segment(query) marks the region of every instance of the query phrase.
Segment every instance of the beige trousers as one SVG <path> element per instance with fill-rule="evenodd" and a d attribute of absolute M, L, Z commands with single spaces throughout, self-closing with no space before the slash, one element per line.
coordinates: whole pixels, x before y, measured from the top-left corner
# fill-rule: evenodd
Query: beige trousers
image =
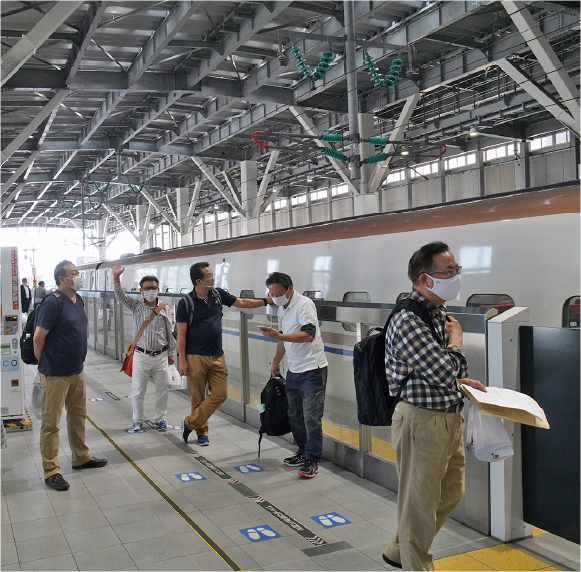
<path fill-rule="evenodd" d="M 403 570 L 409 571 L 424 570 L 434 570 L 431 547 L 434 537 L 462 498 L 462 486 L 465 462 L 463 440 L 464 419 L 460 413 L 448 413 L 420 408 L 401 401 L 395 409 L 392 420 L 392 444 L 396 452 L 399 483 L 398 492 L 398 531 L 384 553 L 392 561 L 401 562 Z"/>
<path fill-rule="evenodd" d="M 208 419 L 227 398 L 227 382 L 228 372 L 225 362 L 225 355 L 215 356 L 194 355 L 188 354 L 187 358 L 188 366 L 188 389 L 191 400 L 191 414 L 185 417 L 185 424 L 188 429 L 195 430 L 198 436 L 208 434 Z M 206 396 L 206 387 L 210 393 Z"/>
<path fill-rule="evenodd" d="M 43 390 L 42 405 L 42 421 L 40 433 L 40 449 L 45 479 L 61 471 L 58 459 L 60 423 L 64 405 L 67 410 L 67 428 L 69 444 L 72 454 L 72 465 L 75 466 L 83 464 L 91 459 L 88 448 L 85 443 L 86 391 L 84 379 L 84 371 L 77 375 L 67 376 L 45 376 L 40 373 L 40 383 Z"/>

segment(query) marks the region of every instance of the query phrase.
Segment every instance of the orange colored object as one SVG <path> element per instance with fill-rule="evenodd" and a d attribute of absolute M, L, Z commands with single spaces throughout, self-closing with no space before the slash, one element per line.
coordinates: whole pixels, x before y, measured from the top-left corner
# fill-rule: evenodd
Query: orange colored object
<path fill-rule="evenodd" d="M 135 349 L 133 344 L 128 344 L 126 352 L 126 356 L 123 363 L 122 367 L 120 371 L 125 373 L 130 377 L 132 377 L 133 359 L 134 349 Z"/>

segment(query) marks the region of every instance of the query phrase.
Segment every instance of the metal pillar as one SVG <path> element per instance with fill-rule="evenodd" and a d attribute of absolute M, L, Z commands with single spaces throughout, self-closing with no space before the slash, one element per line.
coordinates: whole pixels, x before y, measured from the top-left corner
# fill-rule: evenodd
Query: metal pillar
<path fill-rule="evenodd" d="M 147 214 L 148 206 L 144 204 L 136 205 L 136 222 L 139 240 L 139 254 L 146 248 L 146 237 L 148 232 L 148 228 L 149 224 L 147 218 Z"/>
<path fill-rule="evenodd" d="M 360 170 L 360 175 L 361 179 L 360 184 L 361 194 L 353 197 L 354 216 L 366 214 L 371 214 L 379 212 L 378 207 L 378 197 L 381 189 L 374 193 L 369 193 L 369 184 L 373 171 L 373 165 L 363 165 Z M 362 138 L 372 137 L 374 134 L 374 115 L 365 113 L 367 114 L 358 114 L 358 120 L 359 132 Z M 360 152 L 361 160 L 374 154 L 374 145 L 360 144 Z"/>
<path fill-rule="evenodd" d="M 345 28 L 346 34 L 345 51 L 346 73 L 347 78 L 349 129 L 351 138 L 350 151 L 351 158 L 358 158 L 359 154 L 359 144 L 355 138 L 359 131 L 358 114 L 357 75 L 355 27 L 354 3 L 353 0 L 344 0 Z M 356 161 L 351 163 L 351 179 L 361 179 L 360 169 Z"/>
<path fill-rule="evenodd" d="M 242 207 L 247 215 L 241 222 L 241 234 L 244 235 L 259 233 L 259 222 L 258 217 L 253 218 L 249 218 L 257 198 L 257 162 L 248 160 L 240 162 L 241 174 L 241 185 Z"/>
<path fill-rule="evenodd" d="M 188 232 L 189 228 L 189 216 L 188 218 L 190 202 L 189 201 L 189 190 L 187 187 L 184 187 L 176 189 L 177 207 L 177 220 L 180 231 L 178 245 L 181 246 L 188 246 L 192 244 L 191 236 L 191 232 Z"/>
<path fill-rule="evenodd" d="M 106 230 L 108 218 L 102 218 L 96 221 L 97 236 L 98 246 L 98 257 L 100 261 L 106 260 Z"/>

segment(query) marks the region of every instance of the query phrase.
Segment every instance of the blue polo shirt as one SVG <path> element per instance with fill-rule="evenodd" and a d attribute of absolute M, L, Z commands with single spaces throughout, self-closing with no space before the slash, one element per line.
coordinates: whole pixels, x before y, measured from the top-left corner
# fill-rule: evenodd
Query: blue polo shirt
<path fill-rule="evenodd" d="M 194 301 L 194 314 L 192 326 L 187 328 L 186 335 L 186 353 L 190 355 L 220 356 L 223 354 L 222 343 L 222 311 L 220 305 L 216 300 L 213 294 L 209 292 L 207 300 L 200 299 L 194 289 L 188 294 Z M 220 288 L 216 288 L 223 305 L 230 307 L 236 302 L 237 297 Z M 178 304 L 176 312 L 176 322 L 189 323 L 184 300 L 182 299 Z"/>
<path fill-rule="evenodd" d="M 43 352 L 38 365 L 38 371 L 45 376 L 68 376 L 80 374 L 83 370 L 83 366 L 87 351 L 87 330 L 88 320 L 82 299 L 78 295 L 74 304 L 68 296 L 61 293 L 63 303 L 62 314 L 57 317 L 57 300 L 55 296 L 49 294 L 38 307 L 36 311 L 36 326 L 49 330 L 46 338 Z"/>

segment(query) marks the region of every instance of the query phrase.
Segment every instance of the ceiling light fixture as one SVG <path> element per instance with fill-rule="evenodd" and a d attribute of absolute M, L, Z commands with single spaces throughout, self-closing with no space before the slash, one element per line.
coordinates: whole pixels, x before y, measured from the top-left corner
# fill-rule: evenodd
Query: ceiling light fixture
<path fill-rule="evenodd" d="M 478 130 L 476 126 L 472 126 L 469 131 L 469 136 L 472 137 L 477 137 L 479 134 Z"/>
<path fill-rule="evenodd" d="M 313 176 L 309 175 L 307 177 L 307 182 L 310 183 L 313 181 L 312 177 Z"/>
<path fill-rule="evenodd" d="M 401 155 L 409 155 L 409 151 L 404 149 L 404 150 L 401 151 Z"/>

